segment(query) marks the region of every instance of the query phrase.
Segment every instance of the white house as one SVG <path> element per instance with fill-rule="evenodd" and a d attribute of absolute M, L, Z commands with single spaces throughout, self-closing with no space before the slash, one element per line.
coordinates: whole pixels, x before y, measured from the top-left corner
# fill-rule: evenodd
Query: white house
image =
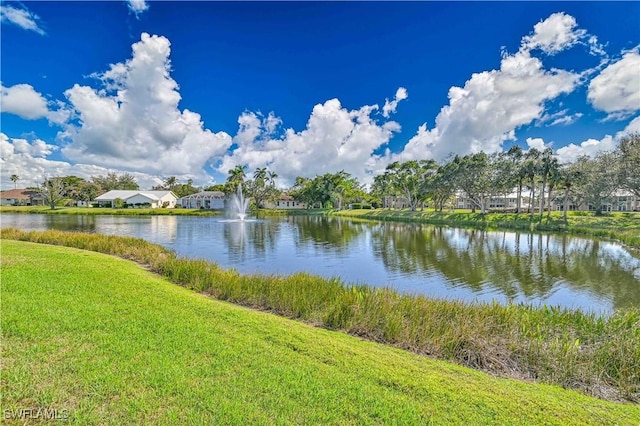
<path fill-rule="evenodd" d="M 214 209 L 223 210 L 225 207 L 225 193 L 218 191 L 203 191 L 180 198 L 177 203 L 185 208 L 210 209 Z"/>
<path fill-rule="evenodd" d="M 36 205 L 44 205 L 44 196 L 40 193 L 38 191 L 25 189 L 13 189 L 13 190 L 0 191 L 0 205 L 7 206 L 12 206 L 25 205 L 29 206 Z"/>
<path fill-rule="evenodd" d="M 281 194 L 279 198 L 275 202 L 268 202 L 267 205 L 268 208 L 283 209 L 306 209 L 308 204 L 296 200 L 288 194 Z"/>
<path fill-rule="evenodd" d="M 101 206 L 105 206 L 114 207 L 116 200 L 120 199 L 125 204 L 131 207 L 142 207 L 147 206 L 153 208 L 165 207 L 166 208 L 174 208 L 178 198 L 172 191 L 151 191 L 129 190 L 112 190 L 97 197 L 94 201 Z"/>

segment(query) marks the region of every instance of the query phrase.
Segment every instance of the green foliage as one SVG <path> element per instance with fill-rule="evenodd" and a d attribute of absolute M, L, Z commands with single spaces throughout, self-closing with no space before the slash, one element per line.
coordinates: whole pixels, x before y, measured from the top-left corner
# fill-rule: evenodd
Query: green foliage
<path fill-rule="evenodd" d="M 619 170 L 620 168 L 620 178 L 622 186 L 640 198 L 640 132 L 636 132 L 625 136 L 621 139 L 616 154 L 620 161 Z"/>
<path fill-rule="evenodd" d="M 234 168 L 229 170 L 224 192 L 227 194 L 234 194 L 237 192 L 238 186 L 243 186 L 244 190 L 244 184 L 246 177 L 246 165 L 236 165 Z"/>
<path fill-rule="evenodd" d="M 321 176 L 319 175 L 312 179 L 297 177 L 294 186 L 290 189 L 289 194 L 296 199 L 307 204 L 311 208 L 319 205 L 325 208 L 333 208 L 342 209 L 346 205 L 355 202 L 363 202 L 371 198 L 366 192 L 363 187 L 355 177 L 344 171 L 333 174 L 329 172 Z"/>
<path fill-rule="evenodd" d="M 114 172 L 110 172 L 104 176 L 92 176 L 92 181 L 99 189 L 101 193 L 107 192 L 111 190 L 138 190 L 139 187 L 134 176 L 128 173 L 124 173 L 119 175 Z"/>
<path fill-rule="evenodd" d="M 206 261 L 180 258 L 163 248 L 140 239 L 56 231 L 24 232 L 13 229 L 2 229 L 2 240 L 11 239 L 61 245 L 97 251 L 133 260 L 185 287 L 212 295 L 220 299 L 272 312 L 420 353 L 451 361 L 506 377 L 526 378 L 577 389 L 604 398 L 637 398 L 640 391 L 640 340 L 637 333 L 640 328 L 640 310 L 632 309 L 618 312 L 607 318 L 564 309 L 518 305 L 474 304 L 401 295 L 390 289 L 378 289 L 366 286 L 348 286 L 335 279 L 326 279 L 301 273 L 285 277 L 256 275 L 242 275 L 233 270 L 224 270 Z"/>
<path fill-rule="evenodd" d="M 166 190 L 171 191 L 179 198 L 183 197 L 199 192 L 199 189 L 193 186 L 193 179 L 188 179 L 186 183 L 180 183 L 178 179 L 174 176 L 171 176 L 165 180 L 163 184 L 153 187 L 153 190 Z"/>
<path fill-rule="evenodd" d="M 281 192 L 275 187 L 275 179 L 279 176 L 275 173 L 267 170 L 267 168 L 257 168 L 253 175 L 254 179 L 245 182 L 248 198 L 249 196 L 257 208 L 264 208 L 266 202 L 275 202 Z"/>

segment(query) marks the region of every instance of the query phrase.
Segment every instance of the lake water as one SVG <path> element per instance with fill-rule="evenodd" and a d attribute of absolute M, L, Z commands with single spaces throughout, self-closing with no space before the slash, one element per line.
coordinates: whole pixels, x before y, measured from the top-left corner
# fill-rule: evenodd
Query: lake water
<path fill-rule="evenodd" d="M 172 249 L 181 256 L 208 259 L 226 268 L 234 268 L 243 273 L 284 274 L 303 271 L 328 277 L 340 277 L 344 282 L 393 287 L 401 292 L 450 299 L 558 305 L 606 314 L 617 308 L 640 306 L 640 260 L 616 243 L 559 235 L 459 229 L 416 224 L 358 222 L 323 216 L 291 216 L 244 222 L 229 222 L 216 217 L 162 216 L 105 216 L 1 214 L 0 219 L 1 226 L 32 230 L 53 229 L 139 237 Z"/>

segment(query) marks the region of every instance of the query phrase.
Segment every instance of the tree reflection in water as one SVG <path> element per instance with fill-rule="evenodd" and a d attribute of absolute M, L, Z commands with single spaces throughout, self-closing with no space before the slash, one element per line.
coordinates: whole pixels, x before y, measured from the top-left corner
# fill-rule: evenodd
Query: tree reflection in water
<path fill-rule="evenodd" d="M 566 235 L 537 234 L 459 229 L 407 224 L 392 224 L 386 223 L 373 227 L 374 254 L 389 268 L 413 274 L 436 270 L 445 275 L 453 286 L 467 286 L 475 291 L 496 290 L 511 299 L 523 294 L 526 298 L 545 297 L 560 287 L 564 286 L 611 300 L 616 308 L 640 305 L 640 260 L 632 256 L 618 245 L 606 242 L 574 238 Z"/>

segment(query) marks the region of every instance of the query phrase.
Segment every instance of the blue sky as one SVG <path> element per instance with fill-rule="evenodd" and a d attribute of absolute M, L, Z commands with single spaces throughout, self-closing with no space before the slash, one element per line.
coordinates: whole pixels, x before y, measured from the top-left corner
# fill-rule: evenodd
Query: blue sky
<path fill-rule="evenodd" d="M 227 170 L 237 164 L 270 168 L 281 176 L 281 186 L 289 185 L 295 177 L 345 170 L 367 182 L 391 161 L 427 158 L 443 160 L 449 155 L 501 151 L 517 143 L 524 148 L 551 146 L 562 161 L 614 148 L 623 134 L 640 129 L 640 2 L 411 2 L 401 3 L 355 2 L 132 2 L 6 2 L 2 2 L 1 51 L 2 111 L 1 117 L 2 189 L 14 187 L 8 176 L 18 173 L 22 186 L 40 182 L 44 176 L 74 174 L 85 177 L 113 170 L 134 173 L 144 188 L 171 174 L 201 184 L 224 181 Z"/>

